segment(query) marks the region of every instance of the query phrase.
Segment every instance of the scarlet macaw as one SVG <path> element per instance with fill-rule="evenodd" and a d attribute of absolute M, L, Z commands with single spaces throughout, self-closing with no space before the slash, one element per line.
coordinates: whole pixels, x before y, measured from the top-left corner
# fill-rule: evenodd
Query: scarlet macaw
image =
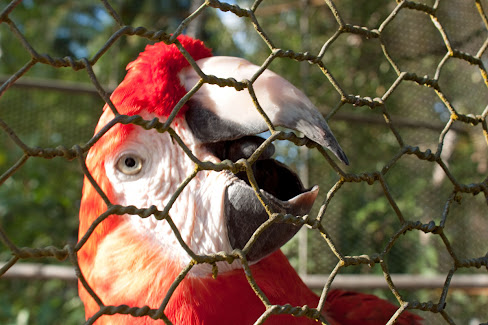
<path fill-rule="evenodd" d="M 128 214 L 110 216 L 98 224 L 78 254 L 79 265 L 87 282 L 105 305 L 148 306 L 157 310 L 178 275 L 191 261 L 189 254 L 183 249 L 168 221 Z M 86 158 L 87 169 L 112 204 L 164 209 L 179 186 L 194 170 L 195 164 L 167 132 L 160 133 L 133 125 L 116 124 L 92 146 Z M 184 242 L 196 254 L 210 254 L 222 251 L 229 253 L 234 249 L 242 249 L 257 227 L 269 217 L 245 177 L 226 170 L 219 171 L 199 171 L 172 204 L 169 214 Z M 255 135 L 268 129 L 246 90 L 238 92 L 233 88 L 204 84 L 181 109 L 171 126 L 198 160 L 217 163 L 225 159 L 236 160 L 247 157 L 264 141 Z M 196 264 L 173 292 L 163 312 L 172 323 L 188 325 L 205 324 L 253 324 L 265 310 L 265 306 L 248 283 L 240 262 L 236 259 L 233 263 L 217 262 L 218 275 L 214 280 L 210 264 Z M 157 44 L 148 46 L 127 68 L 127 75 L 110 98 L 120 114 L 139 115 L 148 120 L 156 118 L 164 122 L 180 99 L 201 79 L 175 45 Z M 246 256 L 254 279 L 272 304 L 316 307 L 319 299 L 301 280 L 279 248 L 295 234 L 299 227 L 288 224 L 273 224 L 258 240 Z M 283 78 L 267 70 L 252 84 L 259 102 L 273 124 L 297 130 L 312 140 L 329 149 L 344 163 L 349 162 L 322 116 L 306 96 Z M 305 189 L 296 175 L 285 166 L 271 158 L 274 149 L 270 145 L 254 165 L 254 172 L 262 193 L 275 211 L 300 215 L 309 213 L 319 188 Z M 398 307 L 372 296 L 332 290 L 322 313 L 330 324 L 385 324 Z M 181 35 L 178 40 L 205 73 L 240 80 L 248 79 L 260 68 L 242 59 L 229 57 L 213 57 L 203 42 Z M 108 207 L 89 180 L 85 177 L 80 213 L 79 237 L 83 237 L 91 225 Z M 96 324 L 160 324 L 163 320 L 117 314 L 100 316 Z M 286 315 L 272 315 L 265 324 L 317 324 L 313 319 Z M 79 288 L 88 319 L 101 308 L 80 282 Z M 114 118 L 112 111 L 106 104 L 95 133 Z M 404 312 L 398 324 L 418 324 L 418 316 Z"/>

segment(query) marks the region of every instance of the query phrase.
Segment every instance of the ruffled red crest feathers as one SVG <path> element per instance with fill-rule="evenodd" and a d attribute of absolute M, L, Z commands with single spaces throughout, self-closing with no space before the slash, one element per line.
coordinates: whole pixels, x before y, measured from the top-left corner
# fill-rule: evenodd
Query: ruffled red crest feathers
<path fill-rule="evenodd" d="M 151 113 L 155 113 L 159 116 L 165 117 L 169 115 L 174 107 L 178 102 L 187 92 L 181 84 L 178 74 L 183 68 L 189 66 L 189 63 L 174 44 L 168 45 L 162 42 L 152 45 L 148 45 L 135 61 L 131 62 L 127 67 L 128 72 L 125 78 L 112 94 L 111 99 L 118 110 L 120 114 L 131 115 L 140 114 L 142 110 Z M 204 58 L 212 56 L 211 50 L 206 47 L 202 41 L 194 39 L 184 35 L 180 35 L 177 39 L 191 56 L 195 61 Z M 185 104 L 178 114 L 184 114 L 187 108 Z"/>

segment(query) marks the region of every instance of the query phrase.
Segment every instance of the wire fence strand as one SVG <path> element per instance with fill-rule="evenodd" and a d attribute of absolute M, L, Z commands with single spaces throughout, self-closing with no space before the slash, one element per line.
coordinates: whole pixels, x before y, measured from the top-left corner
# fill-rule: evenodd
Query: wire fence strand
<path fill-rule="evenodd" d="M 18 247 L 0 225 L 0 240 L 12 256 L 0 269 L 0 277 L 27 259 L 70 259 L 78 280 L 101 308 L 85 324 L 93 324 L 100 316 L 118 314 L 156 318 L 170 324 L 164 310 L 175 289 L 196 264 L 206 263 L 214 267 L 214 276 L 218 273 L 217 262 L 241 261 L 250 286 L 261 300 L 266 310 L 254 324 L 265 324 L 267 318 L 273 314 L 286 314 L 317 319 L 322 323 L 326 323 L 320 312 L 324 306 L 326 295 L 344 269 L 360 265 L 372 266 L 380 264 L 386 285 L 398 301 L 399 308 L 388 324 L 393 324 L 404 310 L 418 310 L 441 314 L 447 324 L 456 324 L 447 308 L 449 301 L 447 295 L 461 269 L 488 268 L 488 255 L 466 258 L 458 253 L 446 234 L 446 226 L 449 222 L 452 205 L 466 195 L 484 196 L 488 206 L 488 177 L 467 183 L 458 178 L 442 155 L 446 145 L 446 136 L 458 129 L 470 134 L 476 132 L 484 139 L 484 151 L 488 147 L 487 106 L 481 114 L 465 112 L 444 89 L 448 87 L 439 80 L 454 60 L 478 69 L 481 78 L 488 87 L 488 75 L 485 65 L 488 40 L 471 53 L 458 48 L 438 15 L 438 1 L 431 5 L 409 1 L 399 1 L 386 18 L 375 26 L 358 26 L 349 24 L 334 1 L 326 0 L 325 6 L 337 22 L 331 36 L 325 40 L 317 53 L 302 52 L 279 47 L 262 22 L 260 11 L 265 5 L 263 1 L 256 1 L 249 7 L 213 0 L 208 0 L 184 19 L 174 31 L 154 30 L 126 25 L 117 10 L 108 1 L 102 0 L 101 4 L 116 23 L 118 28 L 90 59 L 67 57 L 61 58 L 39 53 L 12 17 L 21 1 L 11 1 L 0 14 L 0 22 L 6 25 L 31 58 L 0 85 L 0 97 L 13 90 L 31 70 L 40 65 L 84 71 L 99 95 L 116 116 L 103 129 L 84 144 L 71 147 L 40 147 L 28 145 L 5 120 L 0 119 L 0 128 L 23 154 L 0 175 L 0 186 L 23 169 L 28 160 L 61 158 L 68 160 L 78 159 L 83 172 L 107 206 L 107 211 L 98 217 L 83 237 L 75 244 L 68 244 L 63 247 Z M 351 173 L 335 163 L 326 151 L 304 138 L 291 133 L 276 130 L 260 105 L 254 91 L 254 82 L 272 63 L 279 59 L 308 63 L 322 72 L 324 82 L 328 82 L 339 98 L 334 109 L 327 117 L 329 123 L 349 114 L 345 107 L 349 105 L 356 110 L 366 107 L 379 112 L 385 121 L 377 122 L 386 125 L 394 139 L 397 150 L 393 157 L 385 157 L 385 162 L 375 170 Z M 179 243 L 192 259 L 191 263 L 177 276 L 158 310 L 145 306 L 134 307 L 105 305 L 85 279 L 77 262 L 77 253 L 100 224 L 112 214 L 120 215 L 129 214 L 147 218 L 152 216 L 169 224 Z M 118 123 L 138 125 L 146 129 L 168 134 L 195 164 L 194 172 L 186 177 L 173 194 L 163 212 L 155 207 L 120 206 L 112 203 L 86 167 L 85 155 L 103 135 Z M 139 37 L 155 42 L 174 43 L 201 78 L 200 82 L 178 102 L 167 121 L 147 120 L 140 116 L 121 115 L 110 99 L 110 90 L 102 85 L 95 68 L 100 60 L 124 37 Z M 246 171 L 250 184 L 269 216 L 269 220 L 259 227 L 242 250 L 204 255 L 197 255 L 185 242 L 171 217 L 171 207 L 182 191 L 200 172 L 227 170 L 234 173 Z M 203 84 L 212 84 L 247 91 L 269 128 L 272 136 L 260 146 L 250 158 L 234 162 L 213 163 L 199 160 L 170 126 L 179 110 Z M 253 277 L 245 257 L 261 233 L 277 221 L 305 226 L 318 233 L 338 261 L 336 266 L 324 281 L 319 306 L 301 306 L 275 305 L 270 302 Z M 306 146 L 319 152 L 323 160 L 335 173 L 335 181 L 324 198 L 316 215 L 294 216 L 276 213 L 261 193 L 252 168 L 258 157 L 276 140 L 286 140 L 296 146 Z M 269 49 L 268 55 L 256 73 L 248 80 L 224 79 L 204 74 L 176 38 L 201 15 L 212 9 L 234 15 L 254 30 Z M 374 254 L 348 255 L 323 223 L 329 213 L 329 208 L 339 194 L 359 183 L 378 186 L 399 226 L 391 233 L 383 249 Z M 439 239 L 450 256 L 452 265 L 442 286 L 439 302 L 407 300 L 398 288 L 386 262 L 393 249 L 406 234 L 412 232 L 430 234 Z M 351 94 L 342 79 L 336 76 L 326 55 L 342 38 L 353 35 L 370 42 L 379 42 L 383 56 L 397 76 L 394 82 L 376 97 Z M 438 166 L 450 183 L 450 195 L 445 199 L 442 210 L 435 212 L 442 218 L 437 221 L 410 220 L 411 215 L 405 215 L 404 207 L 391 187 L 387 177 L 409 155 L 418 161 Z M 408 10 L 426 14 L 444 44 L 443 57 L 436 66 L 435 74 L 421 77 L 417 73 L 406 71 L 391 52 L 384 32 Z M 392 99 L 407 84 L 424 88 L 433 93 L 449 112 L 449 118 L 445 124 L 434 124 L 438 138 L 435 151 L 421 148 L 403 137 L 401 119 L 395 116 L 389 106 Z M 476 0 L 473 5 L 477 10 L 485 35 L 488 29 L 488 20 L 481 0 Z M 485 210 L 484 223 L 488 215 Z"/>

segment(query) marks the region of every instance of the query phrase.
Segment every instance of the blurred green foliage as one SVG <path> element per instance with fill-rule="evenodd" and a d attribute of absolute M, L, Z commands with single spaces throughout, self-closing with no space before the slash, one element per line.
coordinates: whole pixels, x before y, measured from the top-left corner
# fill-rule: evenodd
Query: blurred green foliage
<path fill-rule="evenodd" d="M 50 160 L 32 158 L 0 187 L 0 225 L 16 245 L 32 247 L 62 246 L 77 240 L 77 216 L 81 192 L 82 174 L 77 162 L 57 158 Z M 0 97 L 0 116 L 27 145 L 42 147 L 71 146 L 89 141 L 104 102 L 97 95 L 41 89 L 13 87 Z M 9 16 L 36 51 L 56 57 L 70 56 L 77 58 L 93 56 L 118 28 L 99 1 L 60 1 L 38 2 L 24 0 Z M 325 214 L 323 223 L 342 253 L 347 255 L 380 253 L 401 224 L 378 182 L 371 185 L 364 183 L 344 184 L 336 194 Z M 81 324 L 84 315 L 75 284 L 57 280 L 33 281 L 0 279 L 0 324 Z M 328 122 L 349 157 L 352 166 L 343 168 L 349 173 L 367 173 L 380 170 L 402 149 L 378 110 L 346 104 Z M 358 35 L 345 33 L 333 42 L 324 57 L 324 63 L 347 94 L 375 97 L 381 97 L 398 77 L 385 57 L 378 40 L 368 40 Z M 422 161 L 413 156 L 403 156 L 386 175 L 385 180 L 397 205 L 407 220 L 435 221 L 437 225 L 453 186 L 436 164 Z M 337 23 L 326 5 L 302 7 L 296 2 L 264 1 L 256 12 L 261 25 L 277 47 L 316 54 L 337 29 Z M 432 76 L 446 51 L 441 37 L 425 13 L 404 9 L 384 31 L 383 40 L 392 58 L 401 70 Z M 405 144 L 436 151 L 439 135 L 450 114 L 432 90 L 405 81 L 386 102 L 388 111 Z M 243 56 L 256 63 L 263 62 L 270 51 L 248 21 L 236 18 L 232 13 L 207 9 L 196 24 L 203 27 L 192 31 L 219 55 Z M 397 241 L 387 258 L 391 273 L 445 275 L 454 263 L 439 237 L 410 231 Z M 461 258 L 482 257 L 487 251 L 488 216 L 485 197 L 461 195 L 461 201 L 451 207 L 446 228 L 449 239 Z M 445 160 L 456 179 L 465 184 L 482 181 L 487 175 L 487 151 L 480 126 L 470 127 L 455 122 L 456 133 L 449 143 L 453 148 Z M 172 32 L 195 7 L 191 0 L 145 1 L 118 0 L 111 2 L 125 24 Z M 481 114 L 486 105 L 488 93 L 477 68 L 462 61 L 451 60 L 445 65 L 439 80 L 440 86 L 461 113 Z M 479 16 L 471 3 L 443 1 L 438 11 L 439 20 L 445 27 L 456 47 L 469 53 L 476 53 L 486 37 Z M 316 66 L 279 58 L 270 67 L 302 89 L 325 115 L 340 102 L 339 94 Z M 279 142 L 277 146 L 277 156 L 295 169 L 308 172 L 307 183 L 321 186 L 320 201 L 339 178 L 316 150 L 304 153 L 288 143 Z M 149 42 L 138 37 L 121 37 L 93 68 L 101 84 L 113 87 L 122 79 L 125 67 Z M 341 16 L 348 23 L 376 29 L 396 7 L 395 1 L 335 1 Z M 458 323 L 465 324 L 476 317 L 481 321 L 488 319 L 486 292 L 453 291 L 449 298 L 448 312 Z M 10 76 L 30 60 L 30 56 L 6 25 L 0 26 L 0 74 Z M 328 274 L 337 263 L 337 259 L 316 231 L 306 231 L 308 248 L 306 264 L 307 274 Z M 90 83 L 86 72 L 55 68 L 37 64 L 24 77 Z M 0 132 L 0 173 L 6 172 L 23 153 L 4 132 Z M 437 302 L 440 295 L 439 289 L 404 293 L 408 299 Z M 304 261 L 297 258 L 299 241 L 295 238 L 283 248 L 296 268 Z M 343 269 L 341 273 L 382 274 L 380 267 L 357 266 Z M 423 313 L 429 324 L 444 323 L 439 315 Z M 0 261 L 8 261 L 12 252 L 0 244 Z M 393 300 L 391 292 L 378 290 L 374 294 Z M 29 260 L 29 262 L 62 263 L 51 259 Z M 239 6 L 248 7 L 250 2 L 240 1 Z M 311 215 L 319 213 L 317 203 Z M 457 272 L 473 273 L 472 268 Z M 1 10 L 8 1 L 0 1 Z"/>

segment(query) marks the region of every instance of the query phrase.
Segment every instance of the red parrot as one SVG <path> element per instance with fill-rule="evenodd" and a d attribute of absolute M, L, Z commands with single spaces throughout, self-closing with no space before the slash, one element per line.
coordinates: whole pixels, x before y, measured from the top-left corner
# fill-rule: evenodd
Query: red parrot
<path fill-rule="evenodd" d="M 98 224 L 89 238 L 78 252 L 79 266 L 86 281 L 105 305 L 158 308 L 178 275 L 191 262 L 191 258 L 181 246 L 167 221 L 151 217 L 142 218 L 136 215 L 111 215 Z M 93 178 L 113 204 L 164 209 L 179 186 L 194 170 L 195 164 L 167 132 L 161 133 L 133 125 L 116 124 L 93 145 L 86 158 L 86 165 Z M 199 171 L 172 204 L 169 214 L 183 241 L 198 255 L 242 249 L 255 231 L 268 217 L 246 176 L 224 171 Z M 268 130 L 267 125 L 257 111 L 247 90 L 238 91 L 230 87 L 204 84 L 181 109 L 170 125 L 198 160 L 217 163 L 227 159 L 234 161 L 248 157 L 264 140 L 255 135 Z M 252 324 L 265 312 L 265 307 L 248 283 L 241 264 L 237 259 L 234 263 L 218 262 L 218 277 L 212 278 L 212 265 L 196 264 L 175 289 L 163 312 L 173 324 L 194 325 L 213 324 Z M 146 47 L 136 60 L 127 66 L 127 75 L 110 97 L 120 114 L 139 115 L 148 120 L 156 118 L 164 122 L 180 99 L 201 79 L 175 45 L 157 44 Z M 272 304 L 317 307 L 318 298 L 301 280 L 279 248 L 299 230 L 298 226 L 276 223 L 263 232 L 246 256 L 254 279 Z M 259 103 L 273 124 L 302 132 L 306 137 L 329 149 L 346 165 L 348 160 L 322 116 L 306 96 L 287 81 L 268 69 L 252 84 Z M 295 173 L 272 158 L 274 149 L 271 145 L 253 165 L 254 174 L 262 193 L 275 211 L 297 215 L 308 214 L 316 198 L 318 186 L 306 190 Z M 385 324 L 398 307 L 373 296 L 332 290 L 322 312 L 329 324 Z M 181 35 L 178 39 L 205 74 L 240 80 L 249 79 L 260 68 L 243 59 L 230 57 L 214 57 L 201 41 Z M 83 237 L 97 217 L 107 210 L 107 205 L 85 176 L 80 212 L 79 237 Z M 164 324 L 163 320 L 117 314 L 100 316 L 95 324 Z M 319 324 L 313 319 L 287 315 L 271 315 L 264 324 Z M 85 306 L 87 320 L 101 308 L 80 282 L 80 296 Z M 106 104 L 95 132 L 99 132 L 115 116 Z M 396 324 L 420 324 L 418 316 L 404 311 Z"/>

